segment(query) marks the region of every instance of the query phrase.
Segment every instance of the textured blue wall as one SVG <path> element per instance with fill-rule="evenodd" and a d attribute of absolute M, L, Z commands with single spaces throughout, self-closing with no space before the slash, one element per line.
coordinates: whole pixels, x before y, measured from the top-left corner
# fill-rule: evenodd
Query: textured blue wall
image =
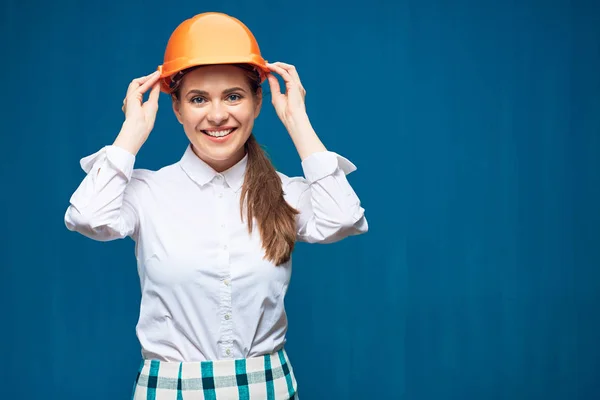
<path fill-rule="evenodd" d="M 267 60 L 295 63 L 306 87 L 309 116 L 327 147 L 351 159 L 359 169 L 348 177 L 366 207 L 370 233 L 331 246 L 299 245 L 295 254 L 294 274 L 287 301 L 290 324 L 288 347 L 304 399 L 592 399 L 600 392 L 600 233 L 600 5 L 592 1 L 540 1 L 408 0 L 354 3 L 342 2 L 182 1 L 168 5 L 164 2 L 3 2 L 0 9 L 2 95 L 1 99 L 2 255 L 0 287 L 2 360 L 0 364 L 2 399 L 115 399 L 129 396 L 140 357 L 134 329 L 140 301 L 132 240 L 98 244 L 66 230 L 62 220 L 70 196 L 83 177 L 78 159 L 112 142 L 122 124 L 121 102 L 130 79 L 150 72 L 160 64 L 169 33 L 184 19 L 202 11 L 223 11 L 241 18 L 255 34 Z M 136 167 L 157 169 L 180 158 L 187 142 L 171 111 L 168 97 L 162 95 L 156 128 L 139 155 Z M 258 139 L 267 146 L 277 167 L 288 175 L 301 174 L 299 159 L 291 141 L 268 102 L 255 127 Z"/>

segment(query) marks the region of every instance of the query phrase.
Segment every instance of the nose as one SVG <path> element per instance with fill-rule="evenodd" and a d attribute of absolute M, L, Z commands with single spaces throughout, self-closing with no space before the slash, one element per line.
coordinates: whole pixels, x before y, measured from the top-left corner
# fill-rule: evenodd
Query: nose
<path fill-rule="evenodd" d="M 228 119 L 228 114 L 227 110 L 225 106 L 218 102 L 213 102 L 207 116 L 207 118 L 211 123 L 216 125 L 220 125 Z"/>

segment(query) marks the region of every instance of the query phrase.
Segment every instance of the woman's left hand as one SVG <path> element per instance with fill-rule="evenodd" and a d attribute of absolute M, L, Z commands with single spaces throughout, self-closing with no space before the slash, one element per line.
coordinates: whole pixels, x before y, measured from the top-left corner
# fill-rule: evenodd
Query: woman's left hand
<path fill-rule="evenodd" d="M 278 116 L 281 120 L 288 130 L 296 123 L 306 119 L 306 112 L 305 101 L 306 91 L 303 87 L 296 69 L 293 65 L 279 62 L 267 63 L 268 68 L 282 77 L 285 83 L 286 88 L 286 92 L 282 94 L 278 79 L 271 73 L 267 75 L 271 90 L 272 102 Z"/>

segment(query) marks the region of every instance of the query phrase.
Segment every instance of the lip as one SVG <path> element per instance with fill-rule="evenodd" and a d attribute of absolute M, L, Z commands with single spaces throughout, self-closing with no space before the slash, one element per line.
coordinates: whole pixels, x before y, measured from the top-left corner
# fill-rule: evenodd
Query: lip
<path fill-rule="evenodd" d="M 236 133 L 237 127 L 220 127 L 218 128 L 204 129 L 200 131 L 202 132 L 204 137 L 213 142 L 218 143 L 222 143 L 226 141 Z M 221 137 L 215 137 L 208 135 L 203 132 L 210 132 L 228 130 L 232 128 L 232 133 L 231 131 L 228 135 Z"/>
<path fill-rule="evenodd" d="M 238 127 L 230 126 L 222 126 L 224 127 L 220 127 L 205 129 L 201 129 L 201 131 L 205 131 L 210 132 L 227 130 L 231 129 L 235 129 Z"/>

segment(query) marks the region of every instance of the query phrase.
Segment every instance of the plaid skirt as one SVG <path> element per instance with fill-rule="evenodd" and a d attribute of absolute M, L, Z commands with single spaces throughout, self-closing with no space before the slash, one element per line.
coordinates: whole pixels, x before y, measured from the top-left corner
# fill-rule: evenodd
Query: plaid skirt
<path fill-rule="evenodd" d="M 283 349 L 275 353 L 259 357 L 246 359 L 208 361 L 194 362 L 168 362 L 156 360 L 142 360 L 134 386 L 132 400 L 138 400 L 263 400 L 299 400 L 297 393 L 297 383 L 286 352 Z"/>

